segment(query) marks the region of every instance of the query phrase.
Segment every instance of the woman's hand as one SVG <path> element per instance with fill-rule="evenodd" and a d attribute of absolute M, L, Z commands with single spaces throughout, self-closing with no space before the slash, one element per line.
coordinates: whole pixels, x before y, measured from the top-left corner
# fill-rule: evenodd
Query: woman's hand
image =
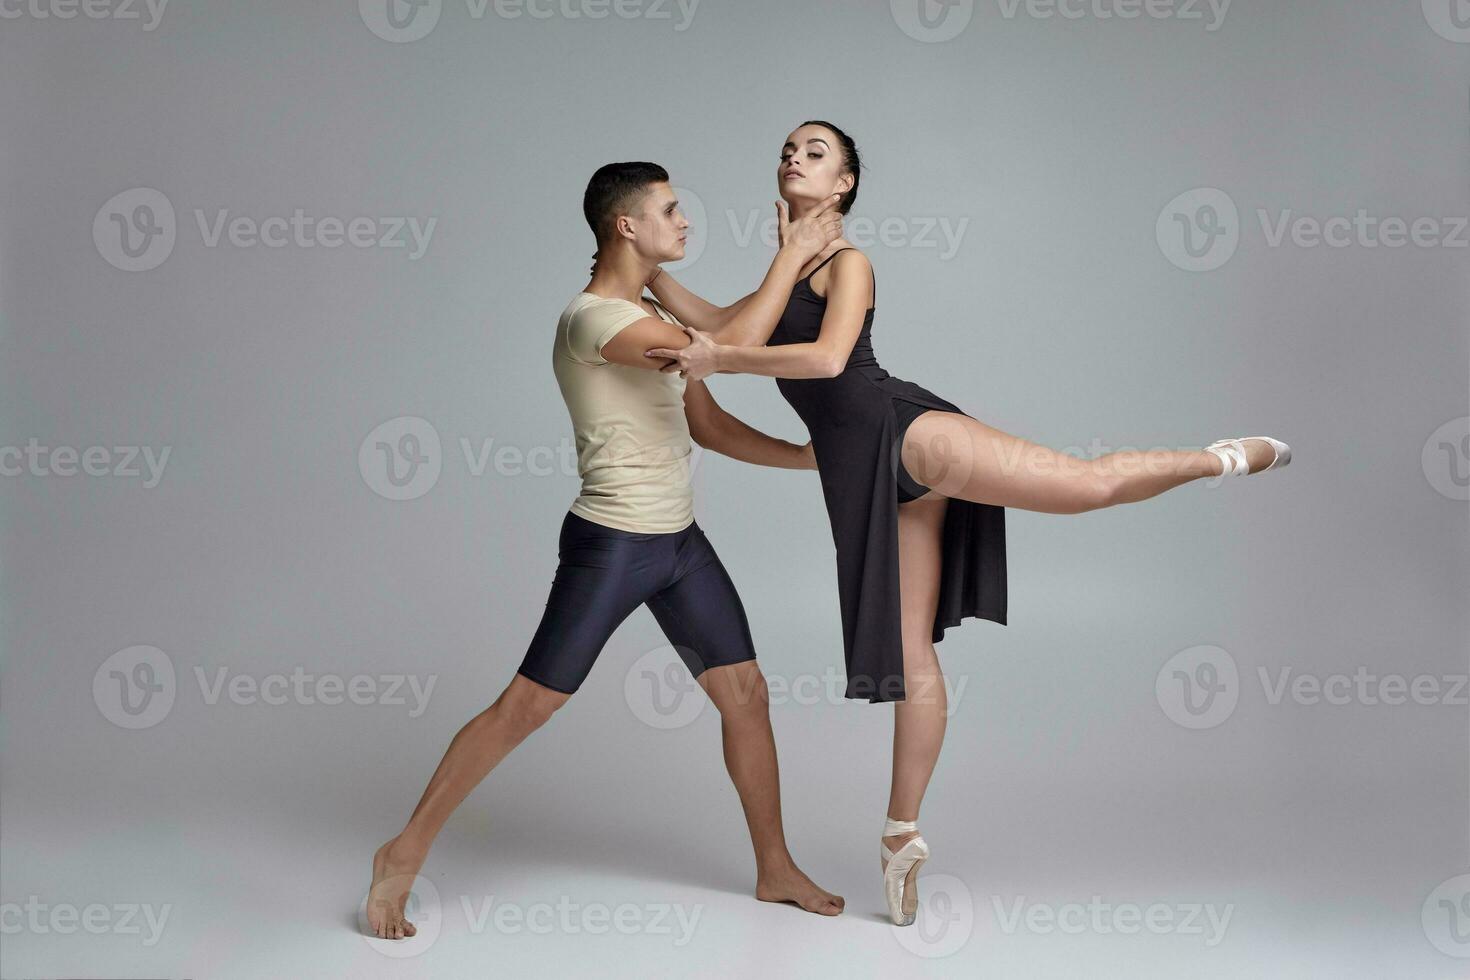
<path fill-rule="evenodd" d="M 677 372 L 688 381 L 699 381 L 720 370 L 720 355 L 724 347 L 716 344 L 704 333 L 682 324 L 680 326 L 690 338 L 689 345 L 681 349 L 657 348 L 647 350 L 644 356 L 670 359 L 673 363 L 659 369 L 664 373 Z"/>
<path fill-rule="evenodd" d="M 816 459 L 812 442 L 810 440 L 800 447 L 802 454 L 802 458 L 805 463 L 804 468 L 814 470 L 819 469 Z"/>
<path fill-rule="evenodd" d="M 834 193 L 804 217 L 793 222 L 789 218 L 789 210 L 785 201 L 779 199 L 776 203 L 778 222 L 778 239 L 780 247 L 795 249 L 804 261 L 812 259 L 842 235 L 842 215 L 834 210 L 842 195 Z"/>

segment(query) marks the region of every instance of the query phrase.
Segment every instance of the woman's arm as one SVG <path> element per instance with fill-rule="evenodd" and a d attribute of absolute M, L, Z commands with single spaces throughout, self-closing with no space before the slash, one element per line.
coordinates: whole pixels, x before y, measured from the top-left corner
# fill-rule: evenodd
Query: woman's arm
<path fill-rule="evenodd" d="M 759 289 L 728 307 L 717 307 L 688 290 L 666 273 L 657 274 L 647 286 L 655 296 L 681 323 L 711 335 L 716 343 L 730 345 L 761 345 L 768 340 L 788 302 L 802 267 L 842 234 L 842 215 L 832 210 L 841 199 L 841 194 L 835 194 L 809 214 L 794 222 L 789 221 L 785 202 L 778 202 L 778 224 L 781 246 Z"/>
<path fill-rule="evenodd" d="M 683 287 L 668 273 L 659 274 L 648 287 L 659 301 L 682 323 L 694 329 L 709 334 L 717 343 L 735 343 L 746 337 L 766 339 L 774 329 L 805 264 L 821 250 L 793 245 L 779 249 L 759 289 L 729 307 L 717 307 Z"/>
<path fill-rule="evenodd" d="M 843 252 L 831 262 L 826 296 L 827 304 L 818 338 L 815 342 L 763 347 L 748 347 L 718 343 L 706 335 L 686 329 L 691 342 L 684 348 L 654 348 L 646 351 L 645 356 L 666 358 L 672 361 L 662 370 L 677 371 L 690 380 L 698 380 L 718 372 L 754 374 L 782 378 L 829 378 L 841 373 L 861 332 L 871 300 L 871 267 L 866 257 L 854 248 Z"/>
<path fill-rule="evenodd" d="M 816 469 L 815 457 L 810 443 L 800 446 L 759 432 L 722 409 L 715 401 L 703 382 L 690 382 L 685 386 L 684 403 L 691 439 L 702 447 L 744 462 L 781 468 Z"/>
<path fill-rule="evenodd" d="M 728 321 L 755 293 L 750 293 L 728 306 L 721 307 L 711 303 L 686 288 L 667 271 L 660 271 L 648 285 L 655 298 L 682 323 L 704 332 L 713 332 L 723 327 Z"/>

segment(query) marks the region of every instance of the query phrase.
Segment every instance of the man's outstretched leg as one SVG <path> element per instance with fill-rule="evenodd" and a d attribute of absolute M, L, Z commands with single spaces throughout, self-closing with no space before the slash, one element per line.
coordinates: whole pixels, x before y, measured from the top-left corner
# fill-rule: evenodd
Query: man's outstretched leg
<path fill-rule="evenodd" d="M 413 936 L 417 929 L 403 917 L 413 880 L 422 866 L 434 839 L 453 811 L 501 760 L 550 717 L 571 695 L 550 689 L 518 673 L 496 701 L 457 732 L 403 831 L 383 845 L 375 852 L 367 912 L 370 928 L 381 938 L 400 939 Z"/>
<path fill-rule="evenodd" d="M 434 840 L 452 812 L 504 757 L 552 716 L 577 691 L 613 632 L 643 601 L 649 554 L 660 545 L 647 543 L 674 536 L 640 535 L 600 526 L 569 512 L 564 519 L 558 542 L 559 563 L 539 626 L 513 679 L 497 700 L 457 733 L 404 830 L 379 848 L 374 857 L 367 918 L 375 934 L 385 938 L 403 938 L 417 931 L 402 919 L 411 885 Z"/>
<path fill-rule="evenodd" d="M 762 901 L 793 902 L 808 911 L 835 916 L 844 910 L 844 899 L 816 886 L 797 866 L 787 848 L 782 823 L 777 755 L 768 713 L 767 685 L 755 660 L 740 663 L 709 668 L 697 680 L 721 712 L 722 742 L 727 769 L 740 797 L 755 853 L 757 868 L 756 897 Z"/>

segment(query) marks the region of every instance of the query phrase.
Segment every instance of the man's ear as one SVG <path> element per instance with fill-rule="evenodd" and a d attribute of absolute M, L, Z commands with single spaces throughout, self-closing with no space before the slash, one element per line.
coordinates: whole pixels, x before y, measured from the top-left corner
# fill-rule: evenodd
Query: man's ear
<path fill-rule="evenodd" d="M 626 215 L 618 215 L 615 220 L 615 233 L 620 237 L 630 240 L 636 239 L 636 232 L 631 218 Z"/>

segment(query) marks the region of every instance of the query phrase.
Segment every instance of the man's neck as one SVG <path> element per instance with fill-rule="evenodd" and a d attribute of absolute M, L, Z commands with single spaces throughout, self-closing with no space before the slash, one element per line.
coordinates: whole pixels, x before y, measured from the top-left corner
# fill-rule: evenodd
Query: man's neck
<path fill-rule="evenodd" d="M 654 267 L 640 260 L 637 256 L 627 252 L 621 252 L 611 256 L 598 255 L 591 279 L 585 291 L 601 297 L 622 299 L 638 303 L 644 291 L 644 285 L 652 274 Z"/>

